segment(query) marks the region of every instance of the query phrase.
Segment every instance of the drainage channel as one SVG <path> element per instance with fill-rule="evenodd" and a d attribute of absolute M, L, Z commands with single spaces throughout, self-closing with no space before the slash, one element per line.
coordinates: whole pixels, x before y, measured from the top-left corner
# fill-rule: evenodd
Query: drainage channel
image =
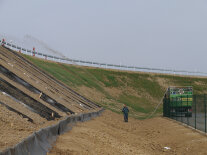
<path fill-rule="evenodd" d="M 42 117 L 47 119 L 48 121 L 53 120 L 56 118 L 60 118 L 61 116 L 56 112 L 46 106 L 29 96 L 23 92 L 6 81 L 1 78 L 0 79 L 0 89 L 1 91 L 6 93 L 16 99 L 20 101 L 26 105 L 26 106 L 29 110 L 38 114 Z"/>
<path fill-rule="evenodd" d="M 5 104 L 1 102 L 0 101 L 0 105 L 1 105 L 5 107 L 9 110 L 16 113 L 24 118 L 26 118 L 29 122 L 33 123 L 33 119 L 32 119 L 26 115 L 20 112 Z"/>
<path fill-rule="evenodd" d="M 0 73 L 4 74 L 7 77 L 13 81 L 23 86 L 30 91 L 36 94 L 40 94 L 40 98 L 57 109 L 63 112 L 67 113 L 70 112 L 68 113 L 73 114 L 75 113 L 63 105 L 59 103 L 55 100 L 50 97 L 33 86 L 17 76 L 17 75 L 10 71 L 6 68 L 4 66 L 0 65 Z"/>

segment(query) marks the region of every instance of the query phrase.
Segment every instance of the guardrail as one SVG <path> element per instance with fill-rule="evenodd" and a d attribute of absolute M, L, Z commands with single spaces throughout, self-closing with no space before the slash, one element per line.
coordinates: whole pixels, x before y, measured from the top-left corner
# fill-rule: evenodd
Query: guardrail
<path fill-rule="evenodd" d="M 33 50 L 31 50 L 24 48 L 21 47 L 7 42 L 4 39 L 0 40 L 1 45 L 9 47 L 16 51 L 21 52 L 28 55 L 35 56 L 49 60 L 55 61 L 56 62 L 60 62 L 70 64 L 75 64 L 83 66 L 88 66 L 104 68 L 116 69 L 123 70 L 135 71 L 152 72 L 158 73 L 177 74 L 186 75 L 203 76 L 207 76 L 207 73 L 205 72 L 193 71 L 179 70 L 169 69 L 151 68 L 145 67 L 129 66 L 123 65 L 111 64 L 95 62 L 79 60 L 74 59 L 64 58 L 54 56 L 45 54 L 44 53 L 36 52 L 34 47 Z"/>

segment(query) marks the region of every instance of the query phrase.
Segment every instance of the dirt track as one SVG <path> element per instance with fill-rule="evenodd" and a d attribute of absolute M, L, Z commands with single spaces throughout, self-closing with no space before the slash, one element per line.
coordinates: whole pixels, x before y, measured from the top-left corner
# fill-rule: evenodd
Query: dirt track
<path fill-rule="evenodd" d="M 130 118 L 128 124 L 122 121 L 122 116 L 109 111 L 105 111 L 102 116 L 88 122 L 79 123 L 70 131 L 59 137 L 55 145 L 49 154 L 50 155 L 84 154 L 92 155 L 107 154 L 129 154 L 133 155 L 138 154 L 180 154 L 194 154 L 207 154 L 206 145 L 207 147 L 207 137 L 199 133 L 181 125 L 174 121 L 165 118 L 159 117 L 143 121 L 137 120 Z M 170 147 L 170 150 L 164 149 L 164 147 Z"/>

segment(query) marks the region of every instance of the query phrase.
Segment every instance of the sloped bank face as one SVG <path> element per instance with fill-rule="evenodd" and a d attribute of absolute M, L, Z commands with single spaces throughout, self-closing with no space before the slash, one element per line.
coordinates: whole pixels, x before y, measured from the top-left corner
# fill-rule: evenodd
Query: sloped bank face
<path fill-rule="evenodd" d="M 17 53 L 3 47 L 0 47 L 0 127 L 0 150 L 4 150 L 6 148 L 11 147 L 19 142 L 28 136 L 35 131 L 39 130 L 41 128 L 54 124 L 58 121 L 65 118 L 67 116 L 74 114 L 96 111 L 101 108 L 94 103 L 83 97 L 65 85 L 49 75 L 40 70 L 34 65 Z"/>
<path fill-rule="evenodd" d="M 179 76 L 160 74 L 151 73 L 131 72 L 97 68 L 76 66 L 77 65 L 70 65 L 48 61 L 28 56 L 25 56 L 40 68 L 60 80 L 88 98 L 106 108 L 119 113 L 124 103 L 130 108 L 130 116 L 136 118 L 143 119 L 150 115 L 156 105 L 162 102 L 162 98 L 166 91 L 169 86 L 192 86 L 194 90 L 194 94 L 202 94 L 206 93 L 207 81 L 206 77 L 199 77 Z M 162 107 L 161 105 L 155 115 L 162 115 Z"/>

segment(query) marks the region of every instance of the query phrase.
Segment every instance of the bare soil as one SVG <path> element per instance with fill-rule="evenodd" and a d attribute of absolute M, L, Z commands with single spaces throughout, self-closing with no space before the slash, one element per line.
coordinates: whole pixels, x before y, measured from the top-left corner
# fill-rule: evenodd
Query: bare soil
<path fill-rule="evenodd" d="M 198 154 L 207 154 L 206 145 L 207 147 L 207 137 L 204 135 L 187 127 L 183 126 L 172 120 L 161 117 L 154 118 L 146 120 L 137 120 L 130 117 L 128 123 L 123 122 L 123 116 L 110 111 L 106 110 L 101 117 L 96 118 L 88 122 L 79 123 L 70 131 L 62 135 L 58 138 L 56 143 L 48 155 L 91 155 L 118 154 L 116 155 L 127 154 L 132 155 L 139 154 L 154 155 L 167 154 L 176 154 L 180 155 L 191 154 L 193 155 Z M 168 147 L 170 149 L 165 149 L 164 147 Z"/>
<path fill-rule="evenodd" d="M 64 112 L 49 104 L 40 98 L 40 94 L 36 94 L 31 91 L 22 85 L 9 78 L 0 72 L 0 78 L 7 82 L 1 83 L 0 98 L 0 102 L 12 108 L 18 112 L 12 111 L 0 104 L 0 151 L 1 151 L 9 147 L 11 147 L 20 142 L 34 132 L 53 124 L 62 119 L 66 116 L 71 114 Z M 84 113 L 90 111 L 96 111 L 97 107 L 90 103 L 82 97 L 75 93 L 71 90 L 65 87 L 65 86 L 42 71 L 16 53 L 14 53 L 0 46 L 0 65 L 7 69 L 13 73 L 17 76 L 33 86 L 50 97 L 66 107 L 76 113 Z M 52 121 L 48 121 L 43 117 L 31 109 L 32 106 L 36 106 L 39 111 L 43 113 L 47 112 L 46 109 L 55 111 L 53 114 L 57 113 L 62 117 L 58 119 L 58 118 Z M 28 119 L 21 116 L 17 112 L 21 113 L 27 116 L 33 120 L 33 123 L 28 121 Z M 88 109 L 80 105 L 81 104 L 89 105 L 93 108 Z M 37 102 L 47 108 L 45 109 L 38 106 Z M 9 85 L 10 84 L 16 89 L 12 89 Z M 6 89 L 10 94 L 4 92 Z M 30 108 L 25 105 L 29 105 L 31 104 Z M 17 99 L 18 97 L 19 101 Z"/>

